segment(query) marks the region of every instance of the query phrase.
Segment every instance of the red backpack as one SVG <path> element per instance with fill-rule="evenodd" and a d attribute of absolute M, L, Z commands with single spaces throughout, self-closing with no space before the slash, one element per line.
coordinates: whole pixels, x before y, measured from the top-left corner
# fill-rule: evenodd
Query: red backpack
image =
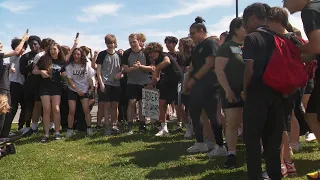
<path fill-rule="evenodd" d="M 298 47 L 290 40 L 269 30 L 260 28 L 259 27 L 258 31 L 262 31 L 266 33 L 272 34 L 274 38 L 275 47 L 267 66 L 263 75 L 263 79 L 264 83 L 275 90 L 284 94 L 288 94 L 292 93 L 296 89 L 300 87 L 304 87 L 308 79 L 308 74 L 306 70 L 305 71 L 305 66 L 302 62 L 301 53 Z"/>

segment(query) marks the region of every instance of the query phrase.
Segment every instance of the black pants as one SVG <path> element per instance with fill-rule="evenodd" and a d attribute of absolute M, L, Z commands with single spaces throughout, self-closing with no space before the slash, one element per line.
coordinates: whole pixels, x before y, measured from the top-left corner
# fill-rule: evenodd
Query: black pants
<path fill-rule="evenodd" d="M 8 118 L 5 120 L 8 121 L 9 129 L 11 129 L 12 122 L 17 112 L 19 104 L 20 104 L 21 108 L 21 111 L 19 119 L 19 127 L 23 127 L 26 109 L 24 96 L 23 85 L 20 84 L 15 82 L 11 82 L 10 85 L 11 103 L 11 110 L 9 114 L 8 113 Z"/>
<path fill-rule="evenodd" d="M 282 104 L 282 94 L 276 92 L 262 83 L 252 85 L 251 91 L 248 90 L 243 112 L 243 126 L 244 138 L 246 149 L 248 176 L 248 180 L 260 180 L 262 172 L 261 167 L 261 152 L 260 139 L 262 138 L 263 145 L 266 157 L 266 165 L 268 174 L 272 180 L 278 180 L 282 178 L 280 156 L 280 148 L 282 139 L 283 127 Z"/>
<path fill-rule="evenodd" d="M 304 96 L 306 87 L 303 87 L 297 91 L 297 97 L 294 112 L 297 119 L 299 123 L 300 127 L 300 136 L 306 134 L 306 132 L 310 132 L 311 131 L 309 126 L 305 120 L 304 116 L 305 114 L 305 113 L 301 104 L 302 102 L 303 94 Z"/>
<path fill-rule="evenodd" d="M 68 127 L 68 116 L 69 112 L 68 97 L 68 87 L 64 87 L 62 90 L 61 95 L 60 110 L 61 120 L 61 126 L 63 130 L 66 130 Z"/>
<path fill-rule="evenodd" d="M 203 126 L 200 116 L 201 118 L 201 113 L 203 109 L 204 109 L 211 123 L 212 129 L 213 130 L 216 141 L 216 143 L 220 146 L 224 145 L 223 144 L 222 130 L 222 126 L 217 117 L 217 112 L 218 98 L 219 94 L 218 91 L 219 87 L 209 86 L 204 86 L 198 85 L 196 84 L 192 89 L 192 90 L 189 97 L 190 99 L 190 108 L 189 110 L 193 125 L 193 128 L 196 135 L 196 139 L 198 143 L 204 142 L 203 135 Z"/>
<path fill-rule="evenodd" d="M 10 128 L 9 123 L 10 122 L 5 120 L 9 117 L 10 112 L 6 114 L 0 114 L 0 138 L 7 138 L 11 129 Z M 8 102 L 11 107 L 11 101 L 10 92 L 8 91 L 4 92 L 0 92 L 0 94 L 7 94 L 8 100 L 10 102 Z"/>

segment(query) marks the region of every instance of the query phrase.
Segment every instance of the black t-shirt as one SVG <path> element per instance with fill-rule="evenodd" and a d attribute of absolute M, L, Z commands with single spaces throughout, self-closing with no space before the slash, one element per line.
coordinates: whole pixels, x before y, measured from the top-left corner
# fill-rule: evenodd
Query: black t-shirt
<path fill-rule="evenodd" d="M 243 61 L 252 60 L 254 61 L 254 69 L 253 76 L 251 82 L 255 81 L 256 80 L 260 82 L 262 82 L 262 77 L 270 59 L 272 55 L 273 51 L 275 47 L 274 43 L 274 39 L 273 35 L 266 32 L 255 31 L 247 35 L 244 41 L 243 54 Z"/>
<path fill-rule="evenodd" d="M 305 32 L 308 37 L 309 37 L 309 35 L 312 31 L 319 30 L 320 28 L 320 0 L 313 0 L 305 6 L 301 12 L 301 16 L 303 23 Z M 320 64 L 320 54 L 319 56 L 318 54 L 317 59 L 318 64 Z M 317 69 L 318 72 L 320 69 L 318 68 Z M 319 74 L 320 76 L 320 72 L 315 74 Z"/>
<path fill-rule="evenodd" d="M 183 57 L 180 52 L 176 51 L 178 52 L 170 53 L 169 51 L 168 55 L 169 54 L 175 58 L 176 58 L 176 62 L 181 66 L 185 66 L 185 63 Z"/>
<path fill-rule="evenodd" d="M 0 94 L 7 93 L 9 90 L 10 92 L 10 88 L 9 73 L 9 65 L 4 65 L 4 53 L 0 53 Z"/>
<path fill-rule="evenodd" d="M 214 40 L 210 38 L 207 38 L 202 42 L 197 45 L 193 50 L 191 58 L 192 62 L 193 69 L 192 74 L 193 74 L 197 73 L 206 62 L 206 58 L 212 56 L 212 57 L 216 57 L 216 55 L 218 48 L 218 43 Z M 206 75 L 199 80 L 196 84 L 209 85 L 209 86 L 212 85 L 217 84 L 217 78 L 215 73 L 211 70 L 206 74 Z"/>
<path fill-rule="evenodd" d="M 62 87 L 66 85 L 66 80 L 61 75 L 62 72 L 65 72 L 66 63 L 62 60 L 57 59 L 53 59 L 52 61 L 52 65 L 51 70 L 52 68 L 52 74 L 50 78 L 41 78 L 41 82 L 40 82 L 42 85 L 50 87 L 52 84 L 53 83 L 54 83 Z M 45 69 L 44 68 L 44 59 L 45 58 L 41 57 L 37 64 L 39 70 L 47 70 Z"/>
<path fill-rule="evenodd" d="M 161 70 L 161 80 L 165 82 L 169 82 L 176 83 L 181 81 L 183 75 L 180 67 L 176 60 L 177 59 L 170 54 L 168 53 L 161 53 L 159 57 L 155 62 L 156 67 L 158 65 L 163 61 L 166 56 L 169 57 L 170 61 L 170 65 L 169 65 Z"/>
<path fill-rule="evenodd" d="M 38 53 L 31 52 L 31 51 L 21 56 L 20 60 L 20 64 L 19 69 L 20 67 L 20 72 L 25 78 L 25 83 L 26 87 L 36 87 L 36 86 L 39 82 L 41 78 L 39 75 L 36 75 L 32 74 L 33 66 L 34 68 L 34 62 L 33 64 L 34 59 L 37 54 Z"/>
<path fill-rule="evenodd" d="M 233 88 L 239 89 L 243 88 L 243 79 L 245 67 L 245 64 L 242 57 L 242 44 L 237 43 L 233 41 L 229 41 L 227 42 L 226 42 L 220 46 L 217 53 L 217 57 L 221 57 L 229 59 L 228 60 L 228 62 L 225 67 L 224 71 L 225 73 L 230 87 Z"/>

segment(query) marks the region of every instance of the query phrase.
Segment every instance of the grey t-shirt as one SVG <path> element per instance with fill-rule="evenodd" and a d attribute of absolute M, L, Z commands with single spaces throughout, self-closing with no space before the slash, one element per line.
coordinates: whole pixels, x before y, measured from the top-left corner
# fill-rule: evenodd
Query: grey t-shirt
<path fill-rule="evenodd" d="M 96 63 L 100 65 L 101 65 L 101 76 L 103 83 L 107 85 L 119 87 L 120 85 L 120 79 L 115 81 L 114 76 L 121 71 L 121 58 L 119 54 L 117 53 L 111 54 L 107 52 L 107 50 L 104 51 L 100 52 L 97 58 L 97 59 Z"/>
<path fill-rule="evenodd" d="M 22 85 L 24 84 L 25 78 L 20 72 L 19 69 L 20 57 L 16 56 L 13 56 L 9 59 L 11 67 L 15 69 L 15 72 L 14 73 L 12 72 L 9 73 L 9 78 L 10 82 L 14 82 L 18 83 Z"/>
<path fill-rule="evenodd" d="M 144 52 L 142 50 L 136 53 L 129 49 L 124 54 L 123 60 L 123 64 L 128 66 L 131 67 L 137 62 L 135 61 L 140 61 L 141 65 L 149 66 L 150 64 L 146 57 L 145 56 Z M 151 80 L 149 76 L 149 73 L 141 70 L 137 70 L 135 71 L 134 71 L 127 73 L 128 80 L 127 81 L 128 84 L 133 84 L 144 85 L 149 84 Z"/>
<path fill-rule="evenodd" d="M 82 64 L 78 64 L 70 63 L 66 68 L 66 70 L 67 78 L 72 79 L 75 85 L 81 92 L 86 93 L 88 92 L 90 84 L 89 83 L 91 79 L 94 75 L 94 71 L 91 66 L 91 62 L 87 62 L 86 66 Z M 68 84 L 69 89 L 73 91 L 76 91 L 69 85 Z"/>

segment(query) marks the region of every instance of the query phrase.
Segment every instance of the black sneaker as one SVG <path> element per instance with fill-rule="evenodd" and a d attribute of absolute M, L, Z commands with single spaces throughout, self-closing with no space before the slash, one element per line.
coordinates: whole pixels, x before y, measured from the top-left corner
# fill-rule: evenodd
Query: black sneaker
<path fill-rule="evenodd" d="M 49 138 L 50 137 L 44 136 L 43 136 L 40 141 L 42 143 L 47 143 Z"/>
<path fill-rule="evenodd" d="M 183 132 L 182 127 L 177 127 L 175 130 L 176 133 L 180 133 Z"/>
<path fill-rule="evenodd" d="M 147 129 L 145 125 L 141 125 L 140 127 L 139 125 L 139 131 L 140 133 L 144 133 L 147 132 Z"/>
<path fill-rule="evenodd" d="M 228 158 L 224 165 L 225 168 L 230 169 L 231 169 L 235 168 L 236 164 L 236 155 L 232 154 L 231 154 L 227 156 L 229 157 Z"/>
<path fill-rule="evenodd" d="M 62 138 L 60 132 L 59 134 L 55 134 L 55 140 L 61 140 Z"/>
<path fill-rule="evenodd" d="M 28 130 L 28 131 L 22 134 L 22 137 L 27 137 L 31 136 L 34 132 L 31 128 Z"/>
<path fill-rule="evenodd" d="M 55 129 L 53 128 L 52 127 L 49 131 L 49 132 L 52 136 L 55 132 Z"/>

